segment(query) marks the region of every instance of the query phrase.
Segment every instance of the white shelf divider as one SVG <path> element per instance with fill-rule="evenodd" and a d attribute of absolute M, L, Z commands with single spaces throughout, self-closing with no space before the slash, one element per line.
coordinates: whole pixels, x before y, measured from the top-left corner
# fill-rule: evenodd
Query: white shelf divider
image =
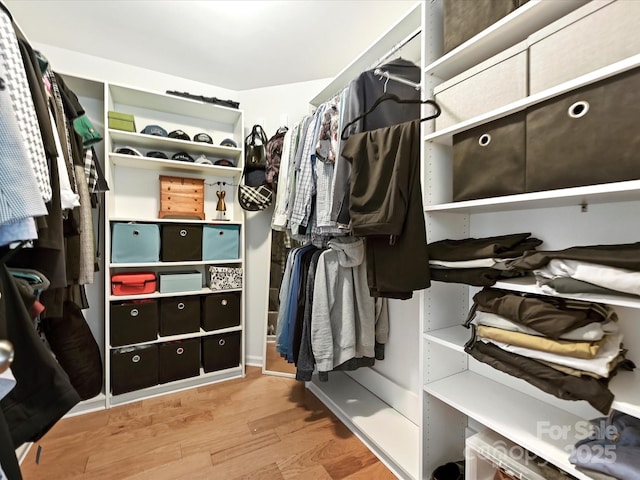
<path fill-rule="evenodd" d="M 209 288 L 205 287 L 200 290 L 195 291 L 177 292 L 165 293 L 155 292 L 147 294 L 127 295 L 110 295 L 108 300 L 113 301 L 129 300 L 140 299 L 157 298 L 170 297 L 187 296 L 209 294 L 214 293 L 218 293 L 242 291 L 242 289 L 218 290 L 212 290 Z"/>
<path fill-rule="evenodd" d="M 313 381 L 307 383 L 307 388 L 313 393 L 397 476 L 403 479 L 417 479 L 419 466 L 419 427 L 348 376 L 341 372 L 330 372 L 330 381 L 320 383 L 315 376 Z"/>
<path fill-rule="evenodd" d="M 111 263 L 109 268 L 146 268 L 159 267 L 182 266 L 212 265 L 238 264 L 242 263 L 242 259 L 234 259 L 230 260 L 214 260 L 192 261 L 168 262 L 131 263 Z"/>
<path fill-rule="evenodd" d="M 462 325 L 456 325 L 456 326 L 430 331 L 423 336 L 425 340 L 437 343 L 456 351 L 463 352 L 465 343 L 468 342 L 471 337 L 471 330 L 466 328 Z"/>
<path fill-rule="evenodd" d="M 159 336 L 154 340 L 140 342 L 136 342 L 135 344 L 115 346 L 109 347 L 112 349 L 116 349 L 125 348 L 142 345 L 148 345 L 167 342 L 198 338 L 221 334 L 230 332 L 241 331 L 242 327 L 240 325 L 211 331 L 207 331 L 201 328 L 198 332 L 194 332 L 168 336 Z"/>
<path fill-rule="evenodd" d="M 206 172 L 221 177 L 237 177 L 241 172 L 241 168 L 201 164 L 180 161 L 168 159 L 160 159 L 143 156 L 110 153 L 109 155 L 114 165 L 124 167 L 136 168 L 140 169 L 185 171 L 194 172 Z"/>

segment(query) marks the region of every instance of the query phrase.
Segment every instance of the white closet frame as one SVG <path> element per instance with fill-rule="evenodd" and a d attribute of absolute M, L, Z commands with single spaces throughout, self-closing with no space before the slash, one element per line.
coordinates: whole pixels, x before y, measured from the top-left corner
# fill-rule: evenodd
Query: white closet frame
<path fill-rule="evenodd" d="M 428 478 L 434 468 L 446 462 L 464 459 L 465 436 L 469 430 L 489 428 L 582 480 L 589 480 L 589 476 L 575 469 L 568 461 L 570 447 L 577 441 L 577 428 L 588 420 L 603 415 L 584 402 L 563 401 L 528 384 L 468 357 L 463 348 L 471 333 L 461 326 L 472 303 L 471 297 L 479 288 L 435 282 L 423 297 L 422 346 L 423 381 L 422 478 Z M 640 184 L 638 180 L 452 203 L 452 136 L 456 133 L 524 109 L 561 94 L 639 66 L 640 54 L 570 80 L 557 86 L 436 132 L 432 122 L 424 126 L 423 169 L 423 193 L 429 242 L 450 238 L 481 237 L 526 231 L 544 240 L 543 249 L 553 250 L 576 245 L 629 243 L 637 242 L 640 235 L 636 219 L 640 202 Z M 429 94 L 439 84 L 526 38 L 532 33 L 586 3 L 582 1 L 532 0 L 495 24 L 450 52 L 442 56 L 442 0 L 425 2 L 424 86 Z M 640 350 L 640 324 L 637 320 L 640 301 L 630 297 L 582 295 L 576 297 L 612 305 L 618 313 L 629 358 L 637 361 Z M 640 417 L 640 381 L 637 372 L 621 372 L 609 384 L 616 397 L 612 408 Z M 517 280 L 498 282 L 495 287 L 514 291 L 541 293 L 534 284 Z M 570 428 L 566 435 L 551 435 L 544 425 Z"/>

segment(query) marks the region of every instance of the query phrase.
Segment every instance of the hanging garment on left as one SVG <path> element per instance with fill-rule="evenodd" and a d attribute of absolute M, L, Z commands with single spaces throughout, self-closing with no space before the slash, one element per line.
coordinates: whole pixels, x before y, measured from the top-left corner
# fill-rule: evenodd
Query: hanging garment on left
<path fill-rule="evenodd" d="M 1 91 L 2 96 L 8 96 L 7 102 L 2 107 L 2 117 L 8 116 L 7 108 L 13 111 L 20 134 L 19 138 L 27 153 L 18 163 L 23 166 L 23 175 L 27 170 L 25 163 L 30 165 L 31 174 L 35 177 L 37 184 L 37 191 L 29 190 L 29 195 L 35 195 L 36 191 L 40 193 L 41 199 L 47 202 L 52 199 L 52 192 L 47 159 L 44 148 L 43 141 L 37 116 L 14 28 L 11 19 L 4 11 L 0 10 L 0 43 L 2 50 L 0 73 L 7 89 Z M 2 159 L 3 165 L 8 162 L 3 155 Z M 3 131 L 3 144 L 5 136 Z"/>

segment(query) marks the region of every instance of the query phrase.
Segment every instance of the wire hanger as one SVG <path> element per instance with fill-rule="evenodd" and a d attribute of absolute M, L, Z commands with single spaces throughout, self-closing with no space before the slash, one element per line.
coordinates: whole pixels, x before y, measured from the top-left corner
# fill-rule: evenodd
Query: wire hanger
<path fill-rule="evenodd" d="M 374 75 L 378 75 L 381 82 L 385 78 L 385 82 L 383 88 L 383 92 L 386 93 L 389 80 L 392 80 L 409 86 L 417 90 L 421 90 L 421 84 L 417 83 L 411 81 L 391 74 L 387 71 L 377 67 L 374 71 Z"/>
<path fill-rule="evenodd" d="M 420 122 L 436 118 L 441 114 L 441 110 L 438 104 L 432 100 L 413 100 L 401 99 L 394 94 L 384 94 L 376 100 L 376 101 L 368 110 L 351 121 L 342 129 L 341 138 L 344 142 L 349 137 L 344 135 L 350 126 L 354 125 L 358 121 L 362 119 L 375 110 L 379 104 L 387 100 L 391 100 L 397 103 L 404 104 L 428 104 L 433 106 L 435 110 L 434 114 L 420 119 Z"/>

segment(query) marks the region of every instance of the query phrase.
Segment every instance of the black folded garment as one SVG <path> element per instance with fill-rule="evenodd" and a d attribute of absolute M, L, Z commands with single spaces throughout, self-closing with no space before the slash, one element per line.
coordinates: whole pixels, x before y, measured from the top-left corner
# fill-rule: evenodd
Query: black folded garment
<path fill-rule="evenodd" d="M 518 233 L 491 237 L 479 238 L 470 238 L 458 240 L 453 240 L 449 239 L 430 243 L 428 246 L 429 258 L 433 260 L 456 261 L 470 260 L 486 258 L 512 258 L 521 256 L 526 251 L 533 250 L 543 242 L 543 241 L 533 237 L 529 238 L 532 233 Z"/>
<path fill-rule="evenodd" d="M 458 269 L 450 268 L 445 269 L 437 268 L 430 268 L 431 280 L 449 283 L 458 283 L 476 286 L 488 287 L 494 285 L 497 281 L 502 279 L 523 276 L 522 272 L 514 271 L 508 271 L 500 270 L 488 267 L 482 268 L 462 268 Z"/>

